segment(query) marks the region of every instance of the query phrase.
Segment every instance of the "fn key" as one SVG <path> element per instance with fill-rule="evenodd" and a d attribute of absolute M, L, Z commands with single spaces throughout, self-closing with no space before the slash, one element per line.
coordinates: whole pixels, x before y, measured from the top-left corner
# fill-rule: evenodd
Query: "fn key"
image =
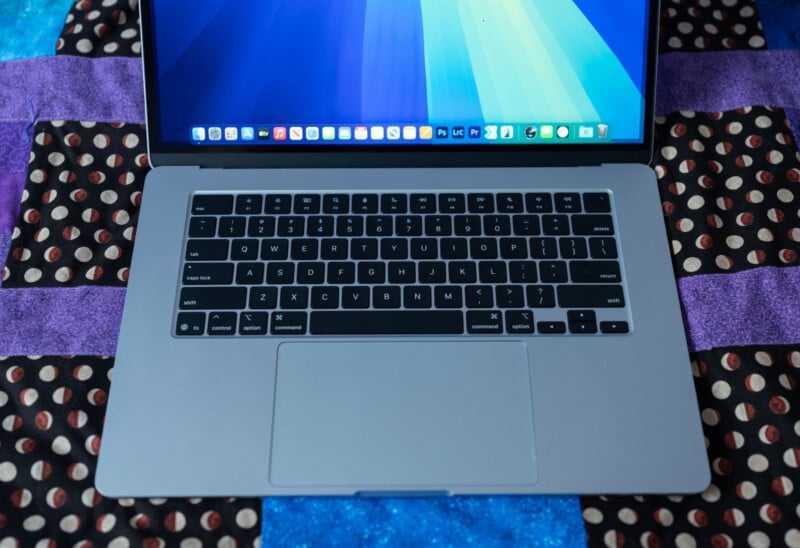
<path fill-rule="evenodd" d="M 175 334 L 178 336 L 198 336 L 204 334 L 205 326 L 205 313 L 201 312 L 182 312 L 177 315 L 176 327 Z"/>

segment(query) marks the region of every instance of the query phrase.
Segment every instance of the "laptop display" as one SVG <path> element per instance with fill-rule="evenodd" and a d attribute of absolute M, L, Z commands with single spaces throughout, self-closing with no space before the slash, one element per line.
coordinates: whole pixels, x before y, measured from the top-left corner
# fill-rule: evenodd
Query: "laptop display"
<path fill-rule="evenodd" d="M 646 120 L 648 3 L 629 0 L 612 6 L 600 0 L 553 1 L 439 0 L 370 1 L 286 0 L 267 2 L 218 1 L 201 3 L 155 2 L 150 9 L 155 31 L 153 58 L 157 139 L 166 146 L 311 147 L 384 146 L 505 147 L 562 145 L 572 146 L 644 143 Z"/>

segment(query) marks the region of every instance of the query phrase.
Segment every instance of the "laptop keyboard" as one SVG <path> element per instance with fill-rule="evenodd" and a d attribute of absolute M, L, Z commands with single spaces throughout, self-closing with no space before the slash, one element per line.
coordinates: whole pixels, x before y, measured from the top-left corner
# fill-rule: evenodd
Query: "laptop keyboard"
<path fill-rule="evenodd" d="M 178 336 L 427 335 L 501 335 L 623 334 L 629 332 L 629 314 L 625 300 L 610 195 L 602 192 L 507 193 L 194 194 L 191 203 L 173 333 Z"/>

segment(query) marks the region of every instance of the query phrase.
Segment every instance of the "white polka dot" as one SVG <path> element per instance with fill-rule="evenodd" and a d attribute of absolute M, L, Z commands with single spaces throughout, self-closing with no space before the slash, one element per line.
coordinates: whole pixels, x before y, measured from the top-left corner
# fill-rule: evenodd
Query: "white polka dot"
<path fill-rule="evenodd" d="M 785 542 L 788 547 L 792 548 L 796 548 L 800 547 L 800 530 L 793 528 L 788 531 L 784 537 Z"/>
<path fill-rule="evenodd" d="M 42 529 L 45 525 L 45 520 L 43 516 L 39 515 L 32 515 L 23 521 L 23 529 L 29 532 L 36 532 Z"/>
<path fill-rule="evenodd" d="M 68 439 L 64 436 L 59 436 L 55 438 L 52 444 L 52 448 L 53 452 L 59 455 L 64 455 L 68 454 L 71 450 L 71 445 Z"/>
<path fill-rule="evenodd" d="M 104 204 L 113 204 L 118 200 L 118 196 L 116 192 L 112 190 L 106 190 L 101 193 L 100 197 Z"/>
<path fill-rule="evenodd" d="M 120 34 L 121 38 L 125 39 L 129 39 L 134 38 L 138 34 L 135 28 L 129 28 L 127 29 L 126 29 Z"/>
<path fill-rule="evenodd" d="M 89 262 L 92 258 L 93 254 L 92 251 L 88 247 L 82 246 L 75 251 L 75 258 L 79 261 L 85 263 Z"/>
<path fill-rule="evenodd" d="M 61 530 L 69 534 L 73 533 L 79 529 L 80 525 L 80 520 L 75 514 L 70 514 L 61 519 L 59 523 Z"/>
<path fill-rule="evenodd" d="M 707 502 L 712 503 L 716 502 L 720 499 L 721 495 L 720 489 L 716 485 L 712 484 L 700 495 Z"/>
<path fill-rule="evenodd" d="M 587 507 L 583 512 L 583 519 L 588 523 L 597 525 L 603 521 L 603 515 L 601 511 L 596 508 L 592 507 Z"/>
<path fill-rule="evenodd" d="M 731 393 L 731 389 L 730 384 L 725 381 L 720 380 L 716 382 L 712 385 L 712 394 L 718 399 L 727 399 Z"/>
<path fill-rule="evenodd" d="M 763 37 L 759 36 L 753 36 L 748 40 L 748 44 L 753 48 L 761 48 L 765 45 L 765 41 Z"/>
<path fill-rule="evenodd" d="M 697 195 L 690 197 L 687 203 L 688 207 L 693 210 L 697 210 L 703 207 L 705 203 L 704 197 Z"/>
<path fill-rule="evenodd" d="M 687 533 L 681 533 L 675 537 L 676 546 L 680 546 L 682 548 L 696 548 L 697 543 L 693 536 Z"/>
<path fill-rule="evenodd" d="M 62 220 L 67 217 L 69 213 L 68 209 L 64 206 L 57 206 L 52 210 L 51 214 L 51 218 L 57 221 Z"/>
<path fill-rule="evenodd" d="M 42 278 L 42 271 L 37 268 L 31 268 L 26 270 L 23 276 L 25 281 L 29 283 L 34 283 L 38 281 Z"/>
<path fill-rule="evenodd" d="M 763 472 L 768 469 L 769 463 L 767 459 L 764 455 L 758 454 L 752 454 L 748 459 L 748 467 L 753 471 L 758 473 Z"/>
<path fill-rule="evenodd" d="M 729 248 L 734 249 L 738 249 L 742 247 L 744 243 L 744 240 L 741 236 L 733 235 L 726 238 L 726 244 Z"/>
<path fill-rule="evenodd" d="M 13 481 L 16 478 L 17 472 L 16 466 L 12 462 L 8 461 L 3 461 L 5 462 L 0 463 L 0 481 L 5 483 Z"/>
<path fill-rule="evenodd" d="M 113 539 L 111 541 L 108 545 L 109 548 L 127 548 L 131 545 L 127 538 L 121 536 Z"/>
<path fill-rule="evenodd" d="M 81 481 L 88 476 L 89 471 L 86 465 L 82 463 L 76 463 L 72 468 L 71 480 L 72 479 L 76 481 Z"/>
<path fill-rule="evenodd" d="M 731 190 L 736 190 L 738 189 L 743 185 L 743 178 L 738 176 L 734 176 L 727 179 L 724 185 Z"/>
<path fill-rule="evenodd" d="M 251 509 L 247 508 L 239 511 L 236 515 L 235 521 L 238 526 L 244 529 L 248 529 L 252 528 L 256 525 L 258 520 L 258 516 L 256 512 Z"/>
<path fill-rule="evenodd" d="M 695 272 L 701 268 L 702 263 L 699 259 L 694 257 L 691 257 L 686 259 L 683 263 L 683 269 L 690 273 Z"/>
<path fill-rule="evenodd" d="M 718 411 L 714 409 L 708 408 L 702 411 L 701 415 L 702 421 L 706 424 L 710 426 L 714 426 L 718 424 L 720 420 L 720 415 Z"/>
<path fill-rule="evenodd" d="M 185 539 L 181 541 L 180 548 L 202 548 L 202 543 L 199 539 L 192 537 Z"/>
<path fill-rule="evenodd" d="M 91 41 L 85 38 L 78 41 L 76 45 L 77 50 L 81 53 L 88 53 L 92 51 L 93 45 Z"/>
<path fill-rule="evenodd" d="M 676 157 L 678 152 L 676 147 L 672 146 L 666 146 L 661 149 L 663 157 L 668 160 L 672 160 Z"/>

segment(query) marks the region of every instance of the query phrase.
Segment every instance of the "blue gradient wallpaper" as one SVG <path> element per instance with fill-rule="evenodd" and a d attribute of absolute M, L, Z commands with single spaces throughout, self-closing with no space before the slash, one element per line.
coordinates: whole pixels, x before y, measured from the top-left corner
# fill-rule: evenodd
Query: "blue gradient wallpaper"
<path fill-rule="evenodd" d="M 278 126 L 403 124 L 458 126 L 548 123 L 608 125 L 614 142 L 641 142 L 644 112 L 647 0 L 352 0 L 153 0 L 151 11 L 156 40 L 155 54 L 162 136 L 165 142 L 189 142 L 192 126 Z"/>

